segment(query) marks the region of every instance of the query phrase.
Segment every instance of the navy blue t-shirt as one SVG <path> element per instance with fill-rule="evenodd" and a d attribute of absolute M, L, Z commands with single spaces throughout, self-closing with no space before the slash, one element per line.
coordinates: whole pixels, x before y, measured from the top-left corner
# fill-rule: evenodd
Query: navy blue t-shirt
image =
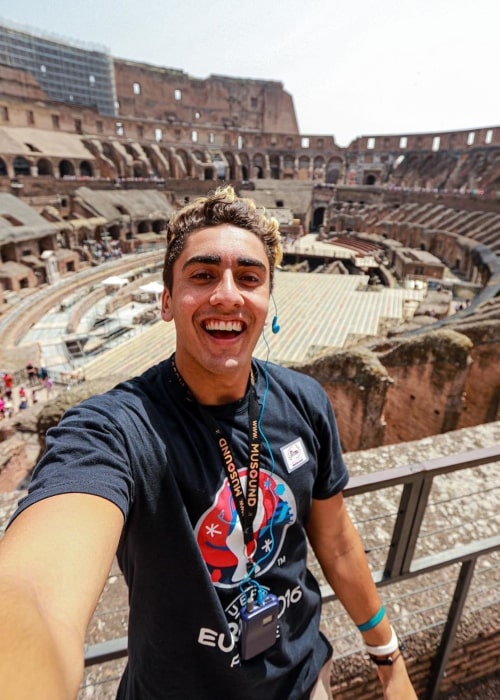
<path fill-rule="evenodd" d="M 319 587 L 306 566 L 307 546 L 305 527 L 313 499 L 325 499 L 343 490 L 348 480 L 331 405 L 321 386 L 308 376 L 275 365 L 254 361 L 255 392 L 263 411 L 259 422 L 262 432 L 258 506 L 254 521 L 255 568 L 251 577 L 279 598 L 279 634 L 274 646 L 245 662 L 238 653 L 239 621 L 247 572 L 241 527 L 219 448 L 209 425 L 214 421 L 228 440 L 243 486 L 246 479 L 248 460 L 248 396 L 228 405 L 204 408 L 212 417 L 209 422 L 178 381 L 169 359 L 104 394 L 89 399 L 70 410 L 47 435 L 47 449 L 34 474 L 28 496 L 20 503 L 20 509 L 49 496 L 72 492 L 92 493 L 110 500 L 122 510 L 126 521 L 116 556 L 129 588 L 130 603 L 128 664 L 117 695 L 122 700 L 162 700 L 166 699 L 241 700 L 302 700 L 307 697 L 332 649 L 319 630 L 321 599 Z"/>

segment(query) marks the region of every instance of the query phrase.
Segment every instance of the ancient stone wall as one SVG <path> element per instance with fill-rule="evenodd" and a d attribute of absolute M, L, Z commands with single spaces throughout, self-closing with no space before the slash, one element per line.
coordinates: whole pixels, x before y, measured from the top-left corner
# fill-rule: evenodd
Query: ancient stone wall
<path fill-rule="evenodd" d="M 385 444 L 398 443 L 414 439 L 416 435 L 423 437 L 442 433 L 456 428 L 462 410 L 464 389 L 470 362 L 470 355 L 473 345 L 466 337 L 453 331 L 439 330 L 410 339 L 401 340 L 392 348 L 377 355 L 394 383 L 388 389 L 384 410 L 384 416 L 386 421 Z"/>
<path fill-rule="evenodd" d="M 203 80 L 190 77 L 184 72 L 150 65 L 114 59 L 117 98 L 120 105 L 119 113 L 124 116 L 142 119 L 154 119 L 167 122 L 190 123 L 195 128 L 199 126 L 224 126 L 278 133 L 299 134 L 292 97 L 284 91 L 282 83 L 274 81 L 229 78 L 224 76 L 211 76 Z"/>
<path fill-rule="evenodd" d="M 295 368 L 313 377 L 322 384 L 334 408 L 343 450 L 348 451 L 356 450 L 383 444 L 385 427 L 383 413 L 387 390 L 391 382 L 390 377 L 375 355 L 367 350 L 361 349 L 338 351 L 323 355 L 306 364 Z"/>
<path fill-rule="evenodd" d="M 497 420 L 500 416 L 500 327 L 497 321 L 490 321 L 472 322 L 460 325 L 460 333 L 469 338 L 473 345 L 470 355 L 471 362 L 468 368 L 466 380 L 464 385 L 463 404 L 457 424 L 458 428 L 467 427 Z"/>
<path fill-rule="evenodd" d="M 408 338 L 399 338 L 372 344 L 368 347 L 326 353 L 294 368 L 316 378 L 326 390 L 335 412 L 342 444 L 345 451 L 403 442 L 496 420 L 498 416 L 500 391 L 500 367 L 497 359 L 500 351 L 499 323 L 477 323 L 463 332 L 441 329 Z"/>

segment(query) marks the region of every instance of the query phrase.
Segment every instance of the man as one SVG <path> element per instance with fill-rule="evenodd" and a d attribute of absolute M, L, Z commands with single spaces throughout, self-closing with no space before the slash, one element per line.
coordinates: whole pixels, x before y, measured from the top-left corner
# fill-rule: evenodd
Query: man
<path fill-rule="evenodd" d="M 410 700 L 415 697 L 396 638 L 374 587 L 361 542 L 343 504 L 342 491 L 347 481 L 332 410 L 322 388 L 310 377 L 252 359 L 253 349 L 265 327 L 275 267 L 282 259 L 278 223 L 262 215 L 251 201 L 237 198 L 230 187 L 185 207 L 169 224 L 164 271 L 162 319 L 176 324 L 176 348 L 174 356 L 111 391 L 71 409 L 47 436 L 47 450 L 35 473 L 30 490 L 0 545 L 0 684 L 3 700 L 74 698 L 81 681 L 84 634 L 116 553 L 130 590 L 129 655 L 117 697 L 129 700 L 183 699 L 300 700 L 329 697 L 330 644 L 319 632 L 320 592 L 306 566 L 307 534 L 329 582 L 361 631 L 376 663 L 386 700 Z"/>

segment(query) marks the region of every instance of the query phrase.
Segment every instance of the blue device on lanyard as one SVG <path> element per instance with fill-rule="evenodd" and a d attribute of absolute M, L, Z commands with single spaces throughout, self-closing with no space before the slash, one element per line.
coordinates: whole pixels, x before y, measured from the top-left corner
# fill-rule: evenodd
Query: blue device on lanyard
<path fill-rule="evenodd" d="M 241 656 L 243 660 L 247 660 L 261 653 L 271 647 L 276 641 L 278 630 L 278 624 L 279 602 L 277 596 L 269 592 L 262 601 L 249 600 L 246 605 L 241 610 L 241 626 L 240 649 Z"/>

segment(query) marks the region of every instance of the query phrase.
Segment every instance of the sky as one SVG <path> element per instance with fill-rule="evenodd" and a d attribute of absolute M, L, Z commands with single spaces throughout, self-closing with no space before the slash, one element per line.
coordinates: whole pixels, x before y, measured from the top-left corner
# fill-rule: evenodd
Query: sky
<path fill-rule="evenodd" d="M 301 135 L 332 134 L 338 146 L 346 146 L 357 136 L 457 130 L 500 125 L 500 0 L 376 0 L 251 0 L 243 3 L 218 0 L 87 0 L 75 4 L 69 0 L 22 0 L 4 0 L 0 9 L 0 19 L 67 40 L 96 44 L 109 50 L 112 56 L 185 71 L 192 78 L 207 78 L 210 74 L 280 81 L 293 99 Z"/>

